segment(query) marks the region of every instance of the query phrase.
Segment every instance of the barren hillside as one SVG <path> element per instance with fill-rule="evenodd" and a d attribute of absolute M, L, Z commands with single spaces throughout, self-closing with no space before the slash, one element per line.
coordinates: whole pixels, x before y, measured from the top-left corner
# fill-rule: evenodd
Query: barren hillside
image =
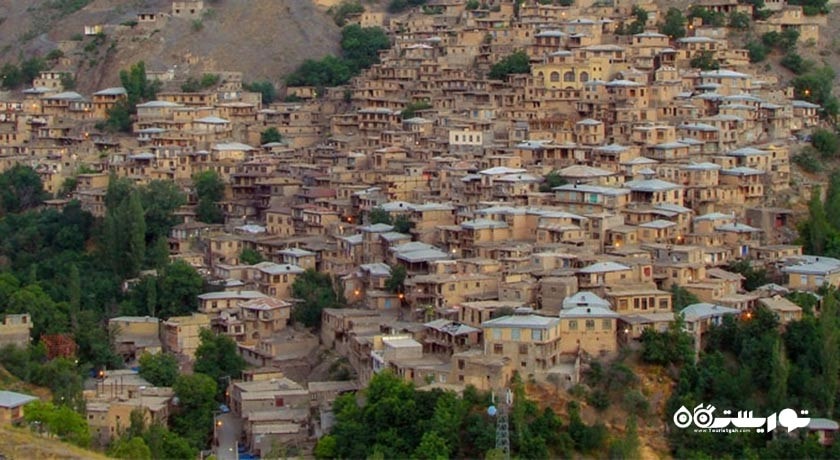
<path fill-rule="evenodd" d="M 17 61 L 20 55 L 45 54 L 60 46 L 68 59 L 62 65 L 76 71 L 80 90 L 87 91 L 118 83 L 118 71 L 141 59 L 153 70 L 175 70 L 178 77 L 208 71 L 235 70 L 244 72 L 246 80 L 267 79 L 278 81 L 306 58 L 316 58 L 338 51 L 339 29 L 325 11 L 310 0 L 282 2 L 275 0 L 224 0 L 206 1 L 206 11 L 198 18 L 169 17 L 171 0 L 93 0 L 82 9 L 63 16 L 67 3 L 85 3 L 81 0 L 11 0 L 0 4 L 0 61 Z M 129 26 L 139 12 L 166 12 L 153 23 Z M 82 37 L 85 26 L 104 25 L 104 38 Z"/>

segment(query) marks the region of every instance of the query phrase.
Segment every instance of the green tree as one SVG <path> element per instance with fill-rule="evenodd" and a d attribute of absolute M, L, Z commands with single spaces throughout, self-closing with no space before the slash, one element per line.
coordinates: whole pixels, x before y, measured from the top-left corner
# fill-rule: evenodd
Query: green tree
<path fill-rule="evenodd" d="M 224 183 L 216 172 L 212 170 L 208 170 L 197 174 L 193 176 L 193 182 L 198 202 L 198 207 L 196 211 L 198 220 L 207 223 L 223 223 L 224 217 L 217 205 L 224 197 L 224 191 L 225 187 Z"/>
<path fill-rule="evenodd" d="M 393 223 L 392 218 L 388 212 L 381 207 L 375 207 L 368 213 L 368 218 L 370 225 L 381 224 L 392 225 Z"/>
<path fill-rule="evenodd" d="M 678 39 L 684 37 L 686 33 L 685 25 L 686 19 L 682 12 L 679 8 L 672 7 L 667 10 L 665 15 L 664 22 L 660 24 L 659 31 L 673 39 Z"/>
<path fill-rule="evenodd" d="M 392 293 L 401 293 L 405 291 L 405 287 L 404 285 L 407 275 L 407 270 L 405 266 L 400 264 L 398 264 L 391 267 L 390 275 L 385 284 L 386 290 Z"/>
<path fill-rule="evenodd" d="M 552 192 L 555 187 L 558 187 L 566 184 L 567 182 L 558 172 L 557 170 L 553 170 L 544 176 L 544 181 L 540 185 L 539 192 L 547 193 Z"/>
<path fill-rule="evenodd" d="M 273 83 L 269 81 L 255 81 L 257 82 L 243 83 L 243 88 L 247 91 L 256 92 L 261 94 L 261 100 L 263 104 L 271 104 L 276 98 L 276 89 Z"/>
<path fill-rule="evenodd" d="M 823 206 L 826 219 L 834 231 L 840 232 L 840 174 L 834 173 L 830 174 L 828 187 L 825 200 Z"/>
<path fill-rule="evenodd" d="M 837 318 L 838 312 L 836 291 L 832 289 L 824 296 L 819 323 L 819 330 L 821 338 L 820 359 L 826 398 L 825 405 L 827 409 L 826 416 L 832 417 L 835 410 L 836 396 L 838 388 L 838 375 L 840 375 L 840 358 L 837 352 L 840 341 L 838 337 L 838 322 Z"/>
<path fill-rule="evenodd" d="M 127 70 L 121 70 L 119 75 L 122 86 L 126 89 L 128 106 L 130 113 L 136 112 L 136 104 L 154 99 L 160 87 L 160 82 L 156 81 L 152 82 L 147 79 L 145 64 L 142 60 L 133 65 Z"/>
<path fill-rule="evenodd" d="M 769 52 L 768 48 L 762 43 L 754 40 L 748 42 L 745 47 L 748 51 L 749 59 L 751 63 L 756 63 L 761 62 L 765 60 Z"/>
<path fill-rule="evenodd" d="M 81 281 L 79 271 L 75 264 L 71 264 L 69 272 L 69 282 L 68 286 L 69 304 L 69 318 L 74 330 L 76 329 L 77 325 L 78 317 L 81 307 Z"/>
<path fill-rule="evenodd" d="M 87 422 L 81 415 L 69 407 L 65 406 L 56 406 L 50 403 L 46 403 L 39 401 L 34 401 L 26 406 L 24 413 L 24 417 L 27 423 L 32 424 L 36 422 L 45 430 L 63 440 L 84 448 L 90 445 L 91 437 Z"/>
<path fill-rule="evenodd" d="M 362 27 L 357 24 L 351 24 L 342 29 L 341 39 L 340 43 L 344 57 L 347 61 L 350 68 L 353 73 L 357 73 L 361 70 L 366 69 L 379 62 L 378 51 L 390 48 L 390 40 L 384 30 L 378 27 Z"/>
<path fill-rule="evenodd" d="M 696 295 L 695 295 L 686 289 L 678 285 L 674 284 L 669 288 L 672 295 L 672 307 L 675 312 L 679 312 L 687 306 L 700 302 Z"/>
<path fill-rule="evenodd" d="M 689 11 L 688 19 L 701 18 L 703 25 L 714 27 L 723 27 L 726 23 L 726 18 L 725 13 L 713 11 L 703 6 L 695 5 Z"/>
<path fill-rule="evenodd" d="M 449 458 L 448 452 L 449 450 L 444 439 L 436 432 L 430 431 L 423 434 L 421 441 L 414 453 L 414 458 L 421 460 L 445 460 Z"/>
<path fill-rule="evenodd" d="M 829 242 L 837 238 L 837 231 L 832 228 L 829 223 L 826 215 L 824 206 L 820 198 L 821 193 L 819 187 L 815 187 L 812 191 L 811 198 L 808 205 L 809 214 L 808 219 L 804 220 L 799 223 L 799 229 L 800 241 L 803 245 L 803 252 L 808 254 L 825 255 Z"/>
<path fill-rule="evenodd" d="M 692 363 L 694 359 L 694 346 L 692 337 L 682 329 L 683 321 L 679 320 L 670 325 L 667 331 L 660 332 L 649 328 L 644 330 L 641 337 L 642 349 L 642 359 L 646 362 L 654 364 L 667 365 L 671 364 L 680 365 L 687 363 Z"/>
<path fill-rule="evenodd" d="M 270 143 L 279 143 L 283 141 L 283 137 L 276 127 L 271 127 L 261 132 L 260 139 L 260 143 L 263 145 Z"/>
<path fill-rule="evenodd" d="M 811 141 L 814 148 L 825 158 L 831 158 L 835 156 L 840 149 L 840 140 L 835 132 L 822 128 L 818 128 L 811 133 Z"/>
<path fill-rule="evenodd" d="M 336 7 L 332 7 L 331 12 L 334 20 L 337 26 L 342 27 L 345 25 L 348 16 L 357 15 L 363 13 L 365 10 L 359 1 L 351 0 L 344 0 Z"/>
<path fill-rule="evenodd" d="M 128 274 L 135 275 L 139 272 L 143 265 L 146 255 L 146 227 L 145 214 L 140 199 L 139 193 L 132 193 L 129 198 L 125 212 L 122 217 L 124 220 L 122 223 L 128 237 L 126 257 L 122 262 L 127 265 Z"/>
<path fill-rule="evenodd" d="M 164 268 L 159 278 L 159 287 L 156 292 L 159 299 L 159 306 L 158 315 L 164 318 L 181 315 L 189 314 L 197 310 L 198 302 L 198 296 L 204 291 L 204 281 L 200 274 L 190 265 L 182 260 L 176 260 Z"/>
<path fill-rule="evenodd" d="M 239 258 L 241 263 L 248 265 L 254 265 L 264 261 L 262 254 L 255 250 L 250 248 L 246 248 L 241 251 Z"/>
<path fill-rule="evenodd" d="M 745 30 L 749 28 L 751 24 L 751 17 L 749 14 L 737 11 L 733 11 L 733 12 L 729 14 L 728 25 L 733 28 L 741 30 Z"/>
<path fill-rule="evenodd" d="M 352 69 L 347 61 L 333 56 L 326 56 L 319 61 L 308 59 L 303 62 L 296 70 L 286 77 L 286 84 L 291 87 L 306 86 L 324 87 L 341 85 L 347 83 L 354 74 Z"/>
<path fill-rule="evenodd" d="M 342 306 L 339 297 L 332 280 L 328 274 L 318 272 L 312 269 L 308 269 L 304 273 L 297 276 L 292 286 L 292 296 L 300 301 L 293 308 L 293 319 L 307 327 L 320 327 L 321 315 L 324 308 L 338 308 Z"/>
<path fill-rule="evenodd" d="M 140 371 L 140 375 L 155 386 L 166 387 L 171 387 L 180 373 L 178 361 L 173 355 L 165 353 L 150 354 L 148 352 L 141 355 L 139 359 Z"/>
<path fill-rule="evenodd" d="M 826 118 L 833 119 L 837 116 L 839 107 L 837 98 L 833 95 L 833 83 L 836 75 L 832 67 L 828 66 L 818 67 L 803 75 L 796 77 L 791 83 L 794 88 L 795 97 L 819 104 L 823 107 L 822 115 Z"/>
<path fill-rule="evenodd" d="M 44 334 L 52 334 L 65 332 L 69 331 L 69 322 L 66 305 L 57 304 L 38 284 L 30 284 L 12 294 L 6 307 L 6 312 L 13 314 L 30 313 L 33 325 L 31 331 L 32 337 L 37 339 Z"/>
<path fill-rule="evenodd" d="M 46 70 L 46 63 L 41 57 L 32 57 L 21 62 L 20 69 L 23 81 L 27 84 L 31 84 L 40 74 L 44 70 Z"/>
<path fill-rule="evenodd" d="M 150 244 L 161 238 L 168 238 L 171 230 L 178 222 L 178 219 L 173 212 L 187 203 L 186 196 L 174 181 L 154 180 L 139 189 L 141 202 L 144 212 L 146 227 L 146 243 Z"/>
<path fill-rule="evenodd" d="M 426 110 L 432 108 L 431 103 L 427 100 L 421 100 L 423 101 L 412 102 L 407 105 L 403 110 L 400 115 L 403 120 L 413 118 L 416 116 L 416 112 L 422 110 Z"/>
<path fill-rule="evenodd" d="M 108 450 L 109 457 L 128 460 L 152 460 L 152 454 L 150 449 L 141 437 L 134 437 L 130 438 L 118 438 L 112 443 Z"/>
<path fill-rule="evenodd" d="M 813 68 L 815 62 L 802 58 L 797 52 L 789 52 L 780 61 L 781 65 L 794 73 L 798 75 L 804 74 Z"/>
<path fill-rule="evenodd" d="M 224 387 L 221 382 L 223 377 L 238 378 L 245 367 L 245 360 L 239 355 L 236 343 L 230 338 L 224 335 L 219 335 L 205 329 L 199 332 L 200 342 L 195 354 L 194 371 L 210 376 L 214 381 L 218 383 L 220 392 L 224 393 Z"/>
<path fill-rule="evenodd" d="M 196 458 L 199 450 L 191 446 L 188 440 L 175 433 L 170 431 L 160 424 L 153 424 L 143 434 L 144 439 L 151 449 L 152 457 L 156 459 L 181 459 Z"/>
<path fill-rule="evenodd" d="M 190 445 L 194 449 L 200 450 L 205 448 L 209 439 L 213 425 L 213 412 L 217 406 L 216 398 L 217 384 L 212 377 L 199 373 L 191 375 L 182 375 L 177 378 L 173 386 L 174 393 L 178 400 L 177 411 L 171 416 L 171 424 L 173 431 L 184 438 Z"/>
<path fill-rule="evenodd" d="M 315 446 L 313 454 L 319 460 L 335 458 L 337 449 L 335 436 L 327 435 L 319 439 Z"/>
<path fill-rule="evenodd" d="M 634 35 L 645 31 L 646 24 L 649 18 L 649 12 L 638 6 L 633 6 L 631 13 L 633 21 L 628 24 L 622 23 L 618 29 L 617 27 L 616 33 L 620 35 Z"/>
<path fill-rule="evenodd" d="M 115 132 L 130 133 L 132 130 L 132 125 L 131 108 L 126 101 L 121 100 L 106 110 L 106 121 L 98 128 L 111 132 Z"/>
<path fill-rule="evenodd" d="M 8 62 L 0 68 L 0 79 L 2 82 L 2 88 L 8 90 L 17 88 L 23 84 L 23 77 L 18 66 Z"/>
<path fill-rule="evenodd" d="M 720 66 L 719 61 L 717 60 L 713 51 L 702 51 L 690 60 L 690 66 L 704 71 L 717 70 Z"/>
<path fill-rule="evenodd" d="M 409 233 L 414 226 L 414 224 L 406 214 L 400 214 L 393 219 L 393 223 L 394 231 L 401 233 Z"/>
<path fill-rule="evenodd" d="M 783 348 L 783 341 L 779 339 L 773 348 L 770 361 L 771 372 L 770 377 L 770 382 L 768 394 L 768 403 L 776 410 L 780 410 L 784 408 L 787 400 L 789 372 L 789 366 Z"/>
<path fill-rule="evenodd" d="M 524 51 L 517 51 L 498 62 L 493 65 L 488 75 L 488 78 L 498 80 L 504 80 L 509 74 L 525 74 L 530 73 L 530 59 Z"/>
<path fill-rule="evenodd" d="M 747 291 L 751 291 L 770 282 L 766 269 L 755 269 L 748 260 L 739 260 L 731 263 L 726 267 L 728 271 L 738 273 L 744 276 L 744 287 Z"/>
<path fill-rule="evenodd" d="M 0 174 L 0 204 L 2 213 L 19 213 L 33 208 L 40 205 L 42 201 L 48 197 L 44 189 L 38 173 L 30 167 L 19 164 L 16 165 Z"/>

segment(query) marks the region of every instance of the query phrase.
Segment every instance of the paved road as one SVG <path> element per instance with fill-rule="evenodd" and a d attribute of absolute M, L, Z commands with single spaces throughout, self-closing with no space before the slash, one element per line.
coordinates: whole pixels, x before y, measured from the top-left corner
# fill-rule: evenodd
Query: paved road
<path fill-rule="evenodd" d="M 221 426 L 216 426 L 216 434 L 218 441 L 218 446 L 216 446 L 216 458 L 219 460 L 238 460 L 237 444 L 241 435 L 241 420 L 232 413 L 221 414 L 216 417 L 216 421 L 221 422 Z"/>

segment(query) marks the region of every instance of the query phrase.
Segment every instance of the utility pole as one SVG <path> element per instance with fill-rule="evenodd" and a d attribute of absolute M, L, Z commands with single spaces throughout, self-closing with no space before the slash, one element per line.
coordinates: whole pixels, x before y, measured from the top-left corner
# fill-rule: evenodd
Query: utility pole
<path fill-rule="evenodd" d="M 499 401 L 498 408 L 491 407 L 491 415 L 497 415 L 496 434 L 496 443 L 495 448 L 503 454 L 505 460 L 510 460 L 510 441 L 509 418 L 509 410 L 513 402 L 513 395 L 510 389 L 504 389 L 504 401 Z M 493 393 L 493 401 L 495 404 L 495 393 Z"/>

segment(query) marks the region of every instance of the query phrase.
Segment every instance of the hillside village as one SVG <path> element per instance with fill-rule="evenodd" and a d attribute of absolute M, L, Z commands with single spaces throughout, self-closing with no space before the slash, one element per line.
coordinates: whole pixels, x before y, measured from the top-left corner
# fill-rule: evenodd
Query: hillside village
<path fill-rule="evenodd" d="M 174 181 L 188 196 L 168 239 L 169 257 L 190 264 L 219 289 L 199 295 L 194 314 L 173 317 L 119 316 L 111 319 L 117 350 L 131 367 L 144 352 L 176 354 L 184 370 L 190 369 L 202 328 L 233 338 L 250 369 L 229 379 L 224 419 L 243 428 L 234 441 L 253 454 L 266 453 L 274 442 L 307 444 L 330 429 L 329 406 L 338 394 L 363 388 L 375 374 L 387 369 L 420 387 L 499 390 L 517 374 L 568 389 L 578 384 L 591 361 L 612 359 L 624 347 L 636 348 L 645 328 L 666 331 L 678 320 L 699 351 L 708 330 L 727 316 L 745 316 L 760 306 L 776 312 L 781 323 L 801 319 L 803 309 L 783 296 L 792 291 L 815 292 L 826 283 L 840 287 L 840 259 L 804 254 L 795 230 L 799 208 L 819 183 L 800 173 L 792 160 L 813 130 L 827 125 L 808 88 L 796 88 L 778 74 L 759 72 L 740 42 L 730 42 L 730 28 L 689 21 L 684 38 L 672 38 L 657 31 L 666 13 L 653 2 L 577 0 L 569 7 L 530 1 L 487 0 L 474 9 L 463 0 L 431 0 L 403 15 L 367 11 L 349 16 L 348 23 L 386 29 L 393 46 L 379 52 L 379 62 L 340 87 L 288 86 L 283 101 L 264 103 L 259 92 L 244 90 L 242 69 L 228 69 L 208 88 L 185 93 L 166 69 L 147 69 L 146 77 L 164 84 L 154 99 L 137 104 L 130 135 L 101 129 L 111 109 L 129 96 L 126 88 L 114 86 L 83 95 L 62 86 L 68 79 L 62 70 L 43 70 L 28 90 L 7 93 L 0 103 L 0 171 L 21 164 L 34 167 L 51 197 L 43 206 L 59 210 L 75 199 L 95 217 L 104 217 L 109 179 L 119 177 L 140 185 L 156 180 Z M 172 389 L 154 387 L 132 370 L 110 370 L 85 394 L 88 423 L 97 442 L 105 446 L 125 427 L 131 411 L 139 407 L 152 420 L 166 420 L 172 407 Z M 332 277 L 345 306 L 324 309 L 314 330 L 293 323 L 293 283 L 311 269 Z M 802 6 L 767 0 L 768 17 L 752 24 L 756 34 L 796 30 L 799 43 L 818 43 L 827 17 L 804 15 Z M 212 170 L 223 180 L 222 223 L 200 222 L 194 175 Z M 32 323 L 27 314 L 8 315 L 0 326 L 0 344 L 28 344 Z M 171 11 L 141 13 L 134 28 L 152 27 L 166 16 L 201 15 L 203 1 L 173 2 Z M 528 56 L 529 72 L 487 79 L 491 67 L 520 50 Z M 754 14 L 753 6 L 732 0 L 698 0 L 709 12 Z M 744 275 L 730 269 L 741 261 L 769 273 L 768 284 L 746 287 Z M 327 352 L 347 365 L 348 380 L 331 380 L 319 360 Z M 648 16 L 638 33 L 626 34 L 640 7 Z M 717 69 L 696 69 L 697 58 L 710 56 L 720 64 Z M 675 293 L 688 292 L 700 302 L 677 306 Z M 276 128 L 277 139 L 261 144 L 264 132 Z M 242 253 L 258 254 L 261 262 L 250 263 Z"/>

